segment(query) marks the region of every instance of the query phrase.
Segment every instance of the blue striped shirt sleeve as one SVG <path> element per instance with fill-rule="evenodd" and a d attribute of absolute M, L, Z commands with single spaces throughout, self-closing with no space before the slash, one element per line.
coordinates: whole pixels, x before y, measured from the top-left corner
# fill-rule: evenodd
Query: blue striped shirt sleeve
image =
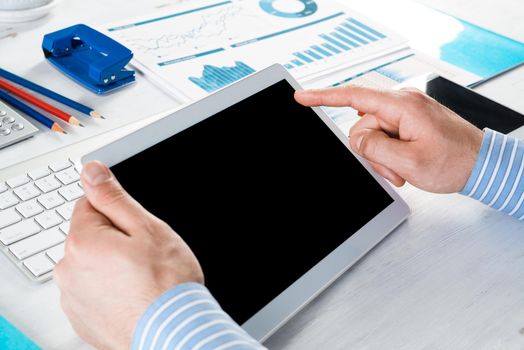
<path fill-rule="evenodd" d="M 484 136 L 479 154 L 470 177 L 461 193 L 472 198 L 476 199 L 493 208 L 503 212 L 519 220 L 524 220 L 524 142 L 520 140 L 494 131 L 490 129 L 485 129 Z"/>
<path fill-rule="evenodd" d="M 251 337 L 233 320 L 223 311 L 217 302 L 203 285 L 195 283 L 184 283 L 169 290 L 156 299 L 148 308 L 139 320 L 135 329 L 132 344 L 133 350 L 224 350 L 243 350 L 266 349 Z"/>

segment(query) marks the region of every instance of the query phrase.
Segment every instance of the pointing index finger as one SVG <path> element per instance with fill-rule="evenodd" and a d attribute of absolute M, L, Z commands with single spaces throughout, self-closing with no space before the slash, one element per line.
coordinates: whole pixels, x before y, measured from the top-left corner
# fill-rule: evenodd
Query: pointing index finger
<path fill-rule="evenodd" d="M 305 106 L 351 107 L 361 112 L 374 115 L 383 120 L 393 124 L 398 125 L 403 108 L 403 104 L 402 100 L 398 98 L 398 91 L 381 90 L 359 86 L 349 85 L 339 87 L 313 90 L 296 91 L 295 96 L 296 101 Z"/>

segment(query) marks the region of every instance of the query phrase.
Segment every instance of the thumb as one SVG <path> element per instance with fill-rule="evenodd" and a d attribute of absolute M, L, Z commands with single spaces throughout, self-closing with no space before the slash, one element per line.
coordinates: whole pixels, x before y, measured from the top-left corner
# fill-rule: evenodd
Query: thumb
<path fill-rule="evenodd" d="M 382 131 L 373 129 L 360 129 L 350 135 L 350 144 L 352 149 L 358 154 L 369 161 L 383 166 L 390 169 L 399 175 L 403 176 L 405 167 L 406 159 L 409 159 L 409 142 L 407 142 L 392 138 Z"/>
<path fill-rule="evenodd" d="M 130 235 L 137 232 L 144 231 L 136 229 L 144 226 L 145 219 L 150 215 L 144 208 L 125 191 L 116 179 L 107 166 L 98 161 L 93 161 L 84 165 L 81 176 L 81 181 L 88 200 L 93 207 L 99 212 L 105 216 L 116 226 L 124 232 Z"/>

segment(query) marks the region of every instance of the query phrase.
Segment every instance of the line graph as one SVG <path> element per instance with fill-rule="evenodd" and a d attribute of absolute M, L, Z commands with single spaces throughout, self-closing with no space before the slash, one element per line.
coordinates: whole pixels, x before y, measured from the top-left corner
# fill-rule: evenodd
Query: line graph
<path fill-rule="evenodd" d="M 154 14 L 112 24 L 107 30 L 112 37 L 130 48 L 134 53 L 134 64 L 152 77 L 162 86 L 171 91 L 182 101 L 200 98 L 233 82 L 275 63 L 282 63 L 297 79 L 313 79 L 323 73 L 362 62 L 366 57 L 393 50 L 403 45 L 404 39 L 391 33 L 381 26 L 357 14 L 349 14 L 344 7 L 330 0 L 208 0 L 190 1 L 186 4 L 167 8 Z"/>
<path fill-rule="evenodd" d="M 157 58 L 165 58 L 168 54 L 173 52 L 173 48 L 192 50 L 199 50 L 204 49 L 212 43 L 215 47 L 217 42 L 221 42 L 226 43 L 245 32 L 248 27 L 250 31 L 261 29 L 266 27 L 268 23 L 247 9 L 240 3 L 228 3 L 224 6 L 220 6 L 203 12 L 193 17 L 191 21 L 188 21 L 182 17 L 172 20 L 175 25 L 168 26 L 161 22 L 149 24 L 162 27 L 162 30 L 155 31 L 162 34 L 158 36 L 147 37 L 143 37 L 126 34 L 122 34 L 121 39 L 136 51 L 146 54 L 154 55 Z"/>

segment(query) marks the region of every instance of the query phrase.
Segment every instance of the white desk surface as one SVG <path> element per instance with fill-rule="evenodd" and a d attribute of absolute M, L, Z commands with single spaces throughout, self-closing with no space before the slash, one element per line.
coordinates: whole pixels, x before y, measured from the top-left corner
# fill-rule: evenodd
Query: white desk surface
<path fill-rule="evenodd" d="M 432 195 L 407 186 L 399 190 L 413 210 L 411 218 L 265 343 L 273 349 L 524 349 L 524 225 L 460 195 Z M 59 306 L 59 294 L 54 282 L 33 286 L 10 263 L 4 256 L 0 254 L 0 312 L 45 349 L 89 349 L 73 332 Z M 20 28 L 21 34 L 7 40 L 18 40 L 24 48 L 24 37 L 47 32 L 51 28 L 89 20 L 93 23 L 102 23 L 130 16 L 171 2 L 167 0 L 139 1 L 113 0 L 109 10 L 108 2 L 96 1 L 66 0 L 53 16 L 37 22 L 36 28 Z M 467 1 L 455 4 L 452 0 L 424 0 L 425 3 L 453 12 L 517 39 L 524 39 L 524 27 L 520 24 L 524 14 L 524 7 L 519 0 L 498 0 L 495 6 L 490 0 Z M 524 101 L 516 90 L 524 93 L 524 69 L 519 69 L 482 87 L 482 92 L 524 113 Z M 58 158 L 77 156 L 131 129 L 130 127 L 48 154 L 0 171 L 0 178 L 6 178 Z M 143 79 L 129 95 L 147 101 L 153 93 L 158 109 L 165 109 L 176 105 Z M 129 112 L 122 98 L 112 108 L 122 108 L 122 113 Z M 351 202 L 345 214 L 343 207 L 339 215 L 347 215 L 351 220 Z M 350 192 L 350 185 L 340 180 L 340 188 Z M 0 66 L 6 62 L 5 53 L 1 49 Z M 507 9 L 512 8 L 511 12 L 496 11 L 495 7 Z M 473 11 L 470 19 L 465 4 Z"/>

